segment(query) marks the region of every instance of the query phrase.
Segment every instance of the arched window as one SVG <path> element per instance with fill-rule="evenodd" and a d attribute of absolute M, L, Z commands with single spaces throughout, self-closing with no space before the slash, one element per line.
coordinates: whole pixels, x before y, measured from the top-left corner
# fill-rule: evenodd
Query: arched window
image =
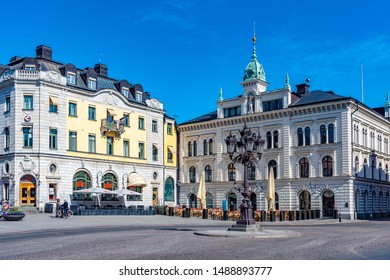
<path fill-rule="evenodd" d="M 213 197 L 211 193 L 206 193 L 206 207 L 207 209 L 212 208 L 213 208 Z"/>
<path fill-rule="evenodd" d="M 78 171 L 73 177 L 73 191 L 91 188 L 92 187 L 91 178 L 87 172 L 83 171 Z M 82 199 L 91 199 L 91 194 L 75 193 L 73 193 L 73 198 L 81 200 Z"/>
<path fill-rule="evenodd" d="M 327 142 L 326 127 L 325 125 L 321 125 L 320 128 L 320 143 L 322 144 L 326 144 Z"/>
<path fill-rule="evenodd" d="M 168 177 L 165 182 L 164 191 L 164 200 L 167 201 L 174 201 L 174 181 L 172 177 Z"/>
<path fill-rule="evenodd" d="M 248 172 L 248 180 L 255 180 L 256 178 L 256 165 L 251 162 L 248 166 L 247 170 Z"/>
<path fill-rule="evenodd" d="M 272 147 L 272 135 L 271 131 L 269 131 L 266 133 L 267 149 L 271 149 Z"/>
<path fill-rule="evenodd" d="M 299 196 L 299 200 L 300 210 L 306 210 L 311 209 L 311 196 L 309 192 L 305 190 L 306 191 L 302 191 Z"/>
<path fill-rule="evenodd" d="M 382 163 L 379 163 L 379 180 L 382 180 L 382 174 L 383 172 L 382 167 Z"/>
<path fill-rule="evenodd" d="M 276 129 L 273 133 L 273 146 L 274 148 L 278 148 L 278 139 L 279 141 L 278 136 L 278 132 Z"/>
<path fill-rule="evenodd" d="M 386 163 L 385 170 L 385 181 L 388 181 L 389 179 L 388 177 L 389 173 L 388 175 L 389 169 L 388 171 L 388 166 Z"/>
<path fill-rule="evenodd" d="M 306 127 L 305 130 L 305 145 L 310 145 L 310 127 Z"/>
<path fill-rule="evenodd" d="M 277 164 L 275 160 L 272 160 L 268 162 L 268 173 L 269 175 L 269 171 L 271 167 L 273 168 L 274 176 L 275 180 L 277 177 Z"/>
<path fill-rule="evenodd" d="M 190 140 L 188 143 L 188 156 L 191 157 L 192 155 L 192 143 Z"/>
<path fill-rule="evenodd" d="M 375 200 L 376 194 L 375 189 L 372 193 L 371 202 L 372 204 L 371 207 L 372 205 L 371 210 L 373 213 L 375 210 Z"/>
<path fill-rule="evenodd" d="M 197 141 L 194 141 L 193 144 L 193 155 L 196 156 L 197 156 Z"/>
<path fill-rule="evenodd" d="M 256 211 L 257 209 L 257 197 L 255 193 L 253 192 L 251 192 L 250 197 L 250 199 L 252 206 L 253 211 Z"/>
<path fill-rule="evenodd" d="M 309 177 L 309 162 L 307 158 L 306 157 L 299 159 L 299 164 L 300 178 L 305 178 Z"/>
<path fill-rule="evenodd" d="M 194 166 L 191 166 L 189 169 L 189 179 L 190 183 L 195 183 L 196 179 L 196 170 Z"/>
<path fill-rule="evenodd" d="M 328 127 L 328 143 L 334 143 L 334 124 L 329 124 Z"/>
<path fill-rule="evenodd" d="M 197 196 L 194 194 L 190 194 L 188 198 L 189 209 L 190 208 L 196 208 L 197 206 Z"/>
<path fill-rule="evenodd" d="M 364 197 L 363 196 L 364 202 L 363 200 L 364 204 L 364 211 L 366 212 L 368 209 L 368 192 L 369 191 L 365 190 L 363 195 Z"/>
<path fill-rule="evenodd" d="M 213 155 L 213 139 L 209 139 L 209 155 Z"/>
<path fill-rule="evenodd" d="M 212 180 L 212 170 L 210 165 L 207 165 L 205 168 L 205 181 L 207 182 L 211 182 Z"/>
<path fill-rule="evenodd" d="M 375 179 L 375 174 L 376 164 L 375 160 L 372 160 L 371 165 L 371 178 L 374 179 Z"/>
<path fill-rule="evenodd" d="M 207 155 L 208 153 L 208 144 L 206 139 L 204 139 L 203 144 L 203 149 L 204 155 Z"/>
<path fill-rule="evenodd" d="M 324 177 L 328 177 L 333 176 L 333 160 L 330 156 L 326 156 L 322 159 L 322 163 L 323 175 Z"/>
<path fill-rule="evenodd" d="M 238 210 L 237 209 L 237 197 L 235 193 L 229 193 L 228 196 L 228 206 L 230 211 Z"/>
<path fill-rule="evenodd" d="M 228 181 L 235 181 L 236 179 L 236 168 L 234 164 L 235 163 L 230 163 L 228 166 Z"/>
<path fill-rule="evenodd" d="M 359 165 L 359 158 L 357 155 L 355 158 L 355 171 L 354 169 L 355 176 L 358 176 L 360 166 Z"/>
<path fill-rule="evenodd" d="M 297 131 L 298 142 L 298 146 L 303 146 L 303 130 L 302 128 L 298 128 Z"/>
<path fill-rule="evenodd" d="M 158 149 L 154 144 L 153 146 L 152 153 L 152 157 L 153 161 L 157 161 L 158 159 Z"/>
<path fill-rule="evenodd" d="M 107 190 L 111 190 L 110 191 L 119 189 L 118 188 L 118 185 L 116 176 L 112 173 L 107 173 L 103 175 L 101 181 L 101 187 Z M 110 194 L 102 194 L 101 196 L 101 200 L 113 200 L 114 198 L 114 196 Z"/>
<path fill-rule="evenodd" d="M 383 195 L 382 191 L 381 190 L 379 194 L 378 209 L 380 211 L 382 211 Z"/>

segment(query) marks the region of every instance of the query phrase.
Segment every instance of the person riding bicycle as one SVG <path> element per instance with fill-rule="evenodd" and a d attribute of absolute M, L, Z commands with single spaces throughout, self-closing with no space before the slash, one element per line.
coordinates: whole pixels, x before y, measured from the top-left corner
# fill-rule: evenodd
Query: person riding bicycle
<path fill-rule="evenodd" d="M 62 217 L 64 217 L 68 215 L 69 206 L 67 200 L 64 200 L 64 202 L 62 206 L 62 212 L 63 210 L 62 214 Z"/>

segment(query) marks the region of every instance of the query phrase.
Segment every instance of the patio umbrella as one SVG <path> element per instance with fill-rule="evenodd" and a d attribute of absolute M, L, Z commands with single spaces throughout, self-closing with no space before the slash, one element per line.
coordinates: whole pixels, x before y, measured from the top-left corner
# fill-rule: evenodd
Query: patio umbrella
<path fill-rule="evenodd" d="M 137 192 L 127 189 L 124 188 L 120 189 L 112 191 L 112 193 L 116 194 L 120 196 L 129 195 L 141 195 L 142 197 L 142 193 Z"/>
<path fill-rule="evenodd" d="M 90 187 L 92 188 L 83 189 L 74 191 L 74 193 L 86 193 L 97 194 L 98 200 L 98 205 L 101 206 L 100 201 L 99 195 L 104 194 L 115 194 L 114 192 L 109 190 L 98 187 Z"/>
<path fill-rule="evenodd" d="M 206 189 L 205 176 L 205 172 L 203 171 L 201 175 L 198 192 L 197 197 L 200 200 L 202 209 L 205 209 L 206 207 Z"/>
<path fill-rule="evenodd" d="M 271 211 L 275 210 L 275 187 L 274 176 L 273 167 L 271 167 L 270 170 L 269 174 L 267 191 L 266 195 L 267 201 L 268 199 L 269 210 L 271 210 Z"/>

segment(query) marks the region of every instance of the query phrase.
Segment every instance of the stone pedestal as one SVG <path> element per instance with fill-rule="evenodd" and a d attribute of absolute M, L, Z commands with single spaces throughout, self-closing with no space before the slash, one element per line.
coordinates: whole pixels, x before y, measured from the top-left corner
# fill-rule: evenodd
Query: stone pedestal
<path fill-rule="evenodd" d="M 258 232 L 263 231 L 263 227 L 262 229 L 259 225 L 255 224 L 248 225 L 244 224 L 234 224 L 236 225 L 232 225 L 229 229 L 228 227 L 228 231 L 248 232 Z"/>

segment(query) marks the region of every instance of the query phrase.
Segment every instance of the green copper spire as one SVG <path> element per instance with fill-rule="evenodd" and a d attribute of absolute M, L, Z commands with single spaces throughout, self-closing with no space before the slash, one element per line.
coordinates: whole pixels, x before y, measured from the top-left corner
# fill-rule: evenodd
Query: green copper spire
<path fill-rule="evenodd" d="M 389 96 L 388 90 L 386 93 L 386 98 L 385 107 L 390 107 Z"/>
<path fill-rule="evenodd" d="M 286 82 L 284 88 L 291 90 L 291 87 L 289 83 L 289 77 L 287 72 L 286 74 Z"/>
<path fill-rule="evenodd" d="M 256 47 L 256 35 L 254 31 L 254 35 L 252 39 L 253 43 L 253 48 L 251 60 L 247 66 L 244 72 L 243 82 L 244 81 L 254 79 L 259 79 L 265 82 L 266 81 L 266 77 L 265 72 L 262 65 L 258 62 L 257 58 Z"/>
<path fill-rule="evenodd" d="M 220 89 L 218 101 L 223 101 L 222 92 L 222 87 L 220 87 Z"/>

